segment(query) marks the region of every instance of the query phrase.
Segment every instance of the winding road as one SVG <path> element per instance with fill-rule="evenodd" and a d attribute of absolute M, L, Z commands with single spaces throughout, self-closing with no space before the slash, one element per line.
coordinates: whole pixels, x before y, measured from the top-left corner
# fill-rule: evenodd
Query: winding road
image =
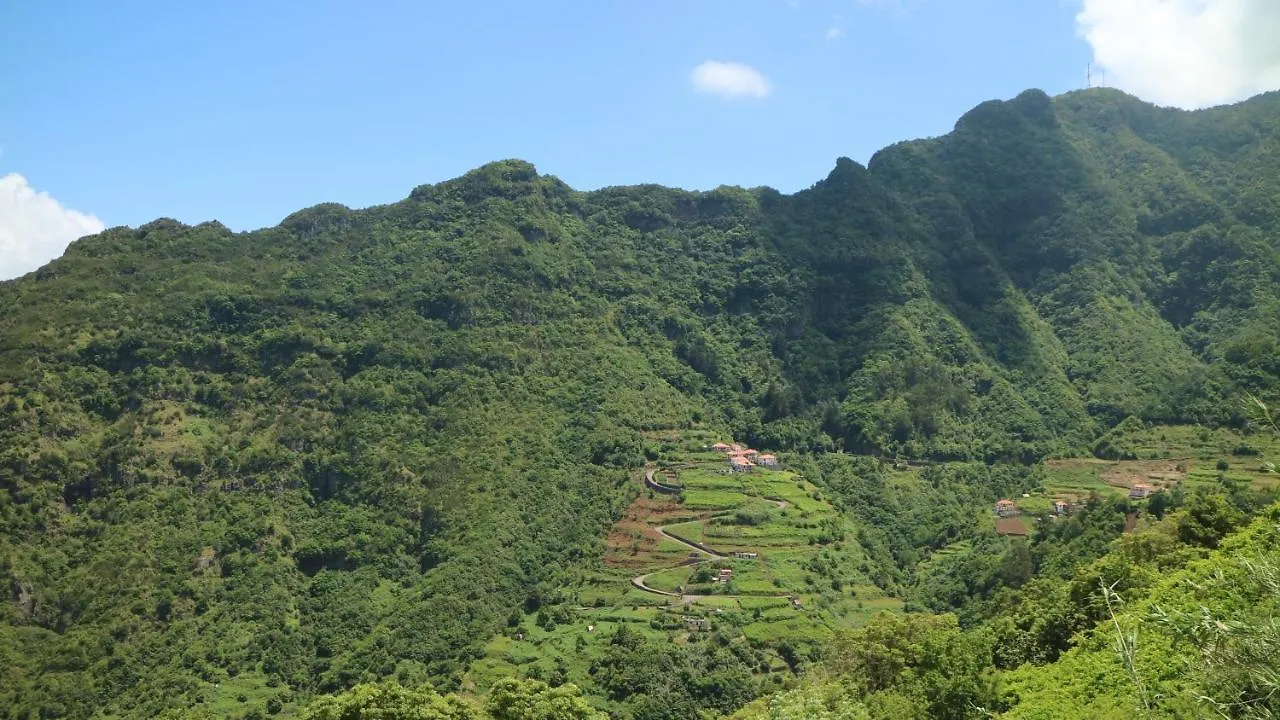
<path fill-rule="evenodd" d="M 731 556 L 715 550 L 704 544 L 696 544 L 669 533 L 666 526 L 658 526 L 653 529 L 662 537 L 685 547 L 698 554 L 698 559 L 691 558 L 673 566 L 663 568 L 632 578 L 632 585 L 645 592 L 679 599 L 679 604 L 689 604 L 710 596 L 685 594 L 661 590 L 647 585 L 645 580 L 652 575 L 680 567 L 700 564 L 717 559 L 726 559 Z M 653 489 L 657 485 L 653 478 L 656 469 L 646 469 L 645 484 Z M 747 497 L 769 501 L 782 510 L 789 504 L 785 501 L 746 495 Z M 740 596 L 734 595 L 715 595 L 719 598 L 732 599 Z M 706 555 L 711 557 L 701 557 Z"/>

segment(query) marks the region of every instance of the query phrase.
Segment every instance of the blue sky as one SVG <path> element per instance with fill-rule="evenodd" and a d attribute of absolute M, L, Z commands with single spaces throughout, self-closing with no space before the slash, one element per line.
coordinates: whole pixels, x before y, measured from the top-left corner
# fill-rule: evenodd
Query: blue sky
<path fill-rule="evenodd" d="M 292 211 L 328 200 L 356 207 L 400 200 L 417 184 L 442 181 L 495 158 L 522 157 L 580 189 L 648 181 L 701 190 L 725 183 L 799 190 L 824 176 L 842 154 L 863 162 L 886 143 L 947 132 L 961 113 L 987 98 L 1006 98 L 1032 86 L 1055 94 L 1083 86 L 1086 64 L 1105 50 L 1081 23 L 1091 4 L 1102 15 L 1102 31 L 1123 32 L 1123 22 L 1147 22 L 1164 0 L 700 0 L 633 2 L 247 2 L 228 0 L 212 3 L 137 2 L 91 3 L 44 0 L 0 6 L 0 171 L 16 200 L 0 200 L 0 209 L 37 202 L 94 216 L 55 231 L 65 234 L 100 223 L 137 225 L 163 215 L 192 223 L 215 218 L 239 231 L 274 224 Z M 1144 3 L 1152 4 L 1147 18 L 1104 17 Z M 708 61 L 738 65 L 715 66 L 699 88 L 694 70 Z M 1271 0 L 1206 0 L 1212 3 L 1278 3 Z"/>

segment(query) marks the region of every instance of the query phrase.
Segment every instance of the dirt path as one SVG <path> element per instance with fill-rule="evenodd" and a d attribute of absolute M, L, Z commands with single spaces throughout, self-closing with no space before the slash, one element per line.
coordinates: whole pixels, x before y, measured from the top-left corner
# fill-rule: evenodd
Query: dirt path
<path fill-rule="evenodd" d="M 689 604 L 708 597 L 731 599 L 738 599 L 739 595 L 690 595 L 666 591 L 654 588 L 646 584 L 647 579 L 652 575 L 681 567 L 700 564 L 719 559 L 727 559 L 731 556 L 718 551 L 704 544 L 691 542 L 669 533 L 666 526 L 656 526 L 653 530 L 662 537 L 685 547 L 697 553 L 711 556 L 698 559 L 691 559 L 669 567 L 657 569 L 633 578 L 631 582 L 634 587 L 643 591 L 668 597 L 678 598 L 681 605 Z M 772 502 L 778 509 L 786 509 L 789 505 L 786 501 L 763 498 L 743 493 L 745 497 Z M 646 484 L 652 487 L 655 469 L 647 469 L 645 477 Z M 787 597 L 785 594 L 777 597 Z"/>
<path fill-rule="evenodd" d="M 665 569 L 658 570 L 633 578 L 631 582 L 637 588 L 643 591 L 677 599 L 677 605 L 683 605 L 691 604 L 710 596 L 677 593 L 662 590 L 648 586 L 645 582 L 650 575 L 665 571 Z M 734 598 L 738 596 L 718 596 L 716 597 Z M 705 560 L 698 562 L 708 562 Z"/>
<path fill-rule="evenodd" d="M 693 561 L 688 561 L 667 568 L 663 568 L 632 578 L 631 582 L 634 587 L 643 591 L 667 597 L 678 599 L 677 605 L 688 605 L 711 596 L 687 594 L 666 591 L 651 587 L 645 583 L 649 576 L 684 566 L 702 564 L 725 556 L 719 555 L 714 558 L 706 558 Z M 658 532 L 676 542 L 688 545 L 677 539 L 666 535 L 662 528 L 657 528 Z M 718 595 L 717 597 L 728 599 L 737 599 L 737 595 Z M 693 550 L 698 550 L 690 546 Z"/>
<path fill-rule="evenodd" d="M 711 555 L 711 557 L 694 560 L 688 560 L 670 567 L 653 570 L 645 574 L 632 578 L 632 584 L 639 589 L 648 592 L 665 596 L 681 598 L 682 602 L 688 603 L 706 596 L 688 595 L 660 590 L 647 585 L 646 580 L 651 575 L 680 567 L 701 564 L 716 559 L 726 559 L 727 555 L 717 552 L 706 546 L 699 547 L 689 542 L 668 533 L 665 525 L 654 528 L 657 533 L 663 537 L 702 555 Z"/>

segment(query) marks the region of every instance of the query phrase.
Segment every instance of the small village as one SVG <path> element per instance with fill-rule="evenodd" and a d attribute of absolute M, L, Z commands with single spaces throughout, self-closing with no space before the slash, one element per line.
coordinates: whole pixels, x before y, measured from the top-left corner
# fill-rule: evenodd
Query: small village
<path fill-rule="evenodd" d="M 776 456 L 772 454 L 762 453 L 754 449 L 737 444 L 718 442 L 712 445 L 712 450 L 726 454 L 729 472 L 749 472 L 756 467 L 776 468 L 779 464 Z"/>
<path fill-rule="evenodd" d="M 717 442 L 709 446 L 712 451 L 723 455 L 727 462 L 725 472 L 732 474 L 750 472 L 757 467 L 775 469 L 779 467 L 777 456 L 735 443 Z M 704 544 L 684 539 L 662 528 L 658 528 L 659 532 L 676 541 L 688 545 L 691 549 L 690 556 L 681 565 L 698 564 L 711 561 L 717 558 L 732 558 L 738 560 L 756 561 L 760 559 L 760 552 L 752 550 L 734 550 L 722 553 L 711 548 Z M 728 586 L 734 579 L 734 569 L 727 567 L 716 567 L 710 581 L 717 585 Z M 686 627 L 695 630 L 706 630 L 711 628 L 709 619 L 684 615 L 682 619 Z M 652 489 L 666 493 L 682 490 L 679 486 L 654 481 L 652 472 L 646 474 L 646 484 Z M 641 576 L 632 581 L 640 590 L 665 595 L 673 595 L 666 591 L 653 589 L 644 583 L 647 576 Z M 683 601 L 686 596 L 684 585 L 678 585 L 673 593 Z M 801 608 L 800 601 L 792 596 L 786 597 L 795 609 Z M 669 470 L 664 477 L 674 477 Z"/>
<path fill-rule="evenodd" d="M 1054 520 L 1065 518 L 1082 508 L 1089 495 L 1073 490 L 1053 493 L 1051 510 L 1045 512 L 1041 500 L 1028 493 L 1023 495 L 1021 501 L 1009 498 L 997 500 L 992 509 L 995 520 L 995 531 L 1002 535 L 1026 537 L 1031 530 L 1023 519 L 1027 517 L 1044 517 Z M 1178 483 L 1185 474 L 1178 470 L 1154 469 L 1137 474 L 1130 472 L 1115 472 L 1125 463 L 1115 463 L 1110 473 L 1100 473 L 1101 486 L 1092 492 L 1099 492 L 1105 488 L 1109 497 L 1125 497 L 1132 501 L 1145 500 L 1157 491 L 1169 488 Z M 1126 525 L 1127 531 L 1132 530 L 1141 511 L 1134 509 Z M 1032 509 L 1025 508 L 1024 504 L 1030 505 Z"/>
<path fill-rule="evenodd" d="M 806 611 L 806 594 L 816 590 L 808 585 L 806 565 L 814 555 L 824 550 L 811 529 L 838 519 L 838 513 L 820 498 L 820 490 L 785 468 L 776 454 L 724 439 L 691 448 L 675 462 L 660 462 L 645 470 L 645 484 L 653 499 L 636 501 L 645 504 L 675 501 L 678 505 L 665 505 L 674 520 L 658 517 L 631 526 L 631 532 L 653 538 L 655 551 L 664 546 L 680 546 L 685 551 L 664 561 L 636 559 L 636 567 L 644 573 L 631 579 L 632 586 L 662 604 L 665 612 L 678 612 L 682 627 L 690 631 L 708 630 L 732 609 L 764 616 L 747 628 L 760 627 L 761 639 L 775 637 L 778 623 Z M 866 598 L 864 612 L 885 606 L 880 592 L 869 585 L 861 586 Z M 827 612 L 849 613 L 860 612 L 853 598 L 832 608 L 829 599 L 822 604 Z M 753 519 L 739 520 L 744 513 Z"/>

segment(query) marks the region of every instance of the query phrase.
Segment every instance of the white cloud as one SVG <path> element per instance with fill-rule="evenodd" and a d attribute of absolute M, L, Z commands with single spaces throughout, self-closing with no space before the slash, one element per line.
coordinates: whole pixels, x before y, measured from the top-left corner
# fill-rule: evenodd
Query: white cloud
<path fill-rule="evenodd" d="M 766 98 L 772 91 L 772 87 L 768 80 L 755 68 L 742 63 L 713 61 L 708 60 L 699 65 L 692 71 L 691 80 L 695 89 L 699 92 L 716 95 L 730 99 L 753 98 Z"/>
<path fill-rule="evenodd" d="M 1092 46 L 1095 62 L 1107 70 L 1108 83 L 1159 104 L 1193 108 L 1236 101 L 1261 92 L 1280 88 L 1280 3 L 1276 0 L 1082 0 L 1082 7 L 1076 18 L 1078 33 Z"/>
<path fill-rule="evenodd" d="M 842 29 L 838 27 L 832 27 L 827 30 L 826 35 L 827 39 L 833 40 L 841 37 L 845 34 Z"/>
<path fill-rule="evenodd" d="M 10 279 L 34 270 L 60 256 L 69 243 L 83 236 L 101 232 L 105 225 L 96 217 L 63 207 L 58 201 L 46 193 L 34 191 L 22 175 L 11 173 L 0 178 L 0 279 Z"/>

